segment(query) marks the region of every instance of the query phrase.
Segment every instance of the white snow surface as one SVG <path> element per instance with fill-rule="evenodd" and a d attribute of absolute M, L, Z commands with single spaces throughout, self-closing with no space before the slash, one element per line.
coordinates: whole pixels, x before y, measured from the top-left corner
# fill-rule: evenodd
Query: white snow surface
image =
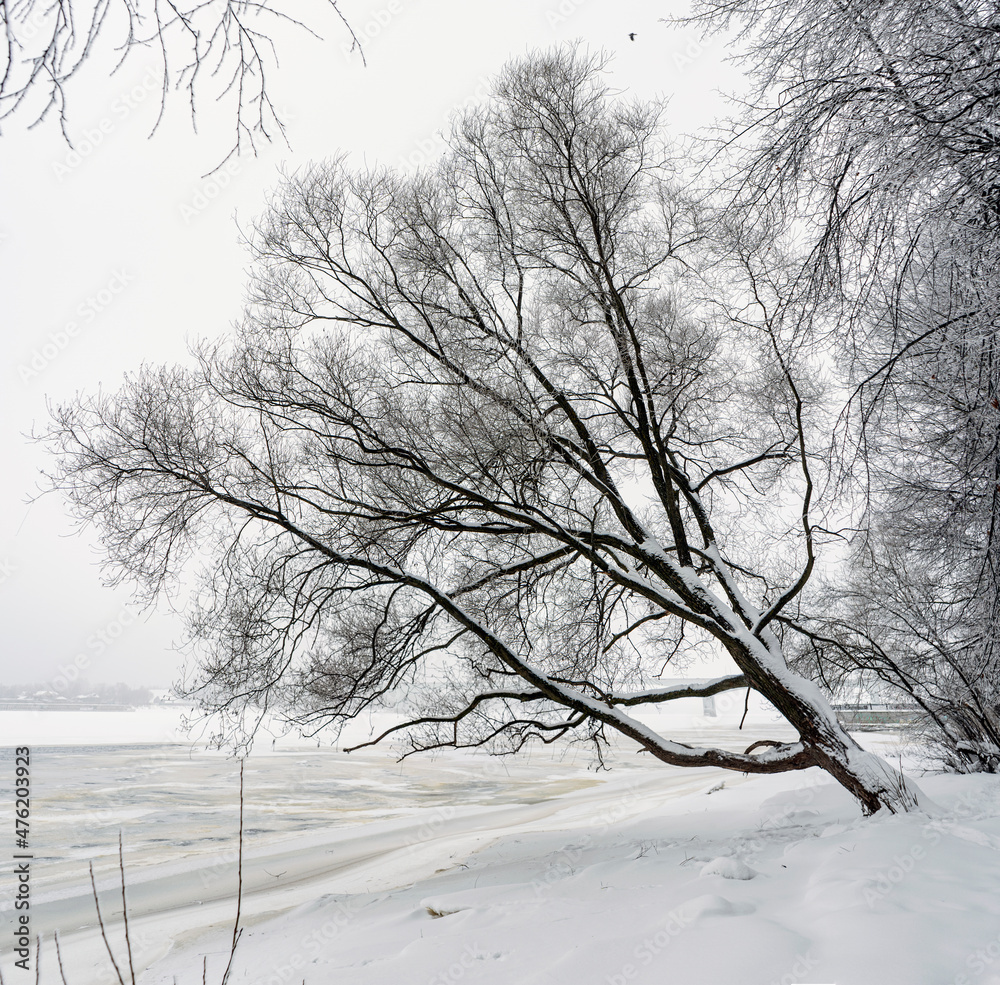
<path fill-rule="evenodd" d="M 448 985 L 459 982 L 530 985 L 1000 985 L 1000 776 L 922 776 L 919 784 L 934 801 L 933 812 L 863 818 L 852 799 L 818 770 L 750 778 L 709 768 L 669 768 L 626 747 L 614 752 L 612 771 L 593 772 L 585 755 L 537 749 L 524 758 L 499 760 L 463 752 L 397 761 L 380 749 L 351 755 L 281 738 L 263 745 L 246 761 L 242 932 L 229 981 L 233 985 Z M 86 745 L 32 741 L 32 931 L 42 934 L 41 985 L 61 983 L 51 936 L 58 929 L 67 985 L 104 985 L 118 981 L 104 953 L 89 884 L 88 861 L 94 868 L 108 935 L 127 983 L 130 979 L 122 929 L 116 839 L 124 842 L 133 964 L 138 985 L 198 985 L 206 957 L 208 985 L 219 985 L 228 958 L 235 908 L 239 769 L 232 759 L 174 739 L 154 741 L 119 717 L 115 744 L 94 718 Z M 675 716 L 671 732 L 681 741 L 741 748 L 758 737 L 787 738 L 776 726 L 759 720 L 746 730 Z M 12 877 L 7 874 L 0 967 L 8 984 L 35 980 L 12 964 Z M 27 741 L 25 723 L 0 714 L 0 735 L 13 746 Z M 900 752 L 890 737 L 858 736 L 862 743 L 896 762 Z M 5 748 L 5 769 L 10 777 L 14 750 Z"/>

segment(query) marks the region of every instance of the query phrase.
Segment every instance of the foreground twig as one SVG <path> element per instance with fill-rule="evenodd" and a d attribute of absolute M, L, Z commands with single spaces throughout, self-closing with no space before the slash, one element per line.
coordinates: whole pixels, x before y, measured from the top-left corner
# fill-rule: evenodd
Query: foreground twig
<path fill-rule="evenodd" d="M 235 953 L 242 931 L 240 927 L 240 921 L 242 897 L 242 870 L 244 819 L 244 772 L 245 760 L 241 759 L 240 764 L 240 803 L 239 826 L 238 859 L 238 885 L 236 914 L 233 931 L 233 935 L 229 959 L 221 981 L 221 985 L 227 985 Z"/>
<path fill-rule="evenodd" d="M 63 965 L 58 935 L 58 931 L 54 933 L 55 946 L 60 977 L 63 985 L 68 985 Z M 3 985 L 2 976 L 0 976 L 0 985 Z"/>
<path fill-rule="evenodd" d="M 123 857 L 122 833 L 119 829 L 119 863 L 121 879 L 121 886 L 123 909 L 124 933 L 129 963 L 129 967 L 132 983 L 134 985 L 136 980 L 133 963 L 130 937 L 128 923 L 128 910 L 126 898 L 126 886 Z"/>
<path fill-rule="evenodd" d="M 101 934 L 105 947 L 116 973 L 120 985 L 126 985 L 109 942 L 100 908 L 98 895 L 93 870 L 93 865 L 92 861 L 89 865 L 90 880 L 92 887 L 92 893 L 98 918 Z"/>

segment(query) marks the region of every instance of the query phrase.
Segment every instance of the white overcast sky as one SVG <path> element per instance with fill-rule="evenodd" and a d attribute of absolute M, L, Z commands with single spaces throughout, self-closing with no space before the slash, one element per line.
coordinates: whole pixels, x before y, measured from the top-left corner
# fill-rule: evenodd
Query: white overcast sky
<path fill-rule="evenodd" d="M 332 26 L 322 42 L 299 35 L 273 77 L 272 98 L 287 117 L 289 144 L 265 146 L 257 158 L 242 157 L 224 178 L 204 178 L 229 148 L 231 119 L 214 117 L 208 104 L 193 135 L 181 96 L 169 102 L 166 122 L 151 139 L 147 137 L 159 103 L 155 86 L 142 90 L 148 66 L 136 55 L 109 79 L 107 61 L 98 62 L 71 92 L 69 131 L 81 156 L 74 158 L 52 122 L 26 131 L 23 120 L 7 121 L 0 139 L 0 327 L 3 333 L 2 429 L 3 499 L 0 520 L 0 622 L 3 683 L 56 682 L 81 665 L 89 681 L 168 686 L 178 675 L 182 659 L 172 646 L 181 636 L 181 621 L 168 604 L 133 619 L 128 589 L 104 587 L 93 533 L 77 534 L 55 495 L 27 504 L 40 482 L 45 453 L 23 437 L 46 422 L 46 402 L 117 385 L 125 372 L 147 362 L 183 360 L 189 340 L 222 334 L 240 313 L 246 259 L 236 228 L 260 212 L 282 169 L 347 150 L 357 162 L 400 164 L 441 147 L 438 135 L 455 107 L 483 95 L 491 76 L 511 57 L 574 39 L 613 55 L 612 84 L 643 97 L 668 99 L 667 123 L 677 132 L 692 132 L 726 111 L 718 92 L 739 90 L 740 74 L 722 62 L 721 42 L 702 43 L 694 31 L 669 29 L 660 19 L 683 11 L 682 0 L 493 0 L 341 0 L 342 11 L 365 42 L 366 67 L 347 51 L 348 35 Z"/>

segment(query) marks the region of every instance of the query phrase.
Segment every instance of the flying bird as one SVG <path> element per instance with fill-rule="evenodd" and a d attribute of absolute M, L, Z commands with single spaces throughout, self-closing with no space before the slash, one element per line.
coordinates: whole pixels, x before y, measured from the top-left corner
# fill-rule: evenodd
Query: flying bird
<path fill-rule="evenodd" d="M 636 37 L 636 33 L 634 32 L 630 32 L 628 36 L 631 41 L 634 41 Z"/>

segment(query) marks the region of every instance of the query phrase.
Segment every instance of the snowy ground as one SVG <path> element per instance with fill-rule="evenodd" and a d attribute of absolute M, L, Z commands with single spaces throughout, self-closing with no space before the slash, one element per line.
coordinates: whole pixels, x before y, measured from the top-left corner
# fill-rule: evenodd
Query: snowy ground
<path fill-rule="evenodd" d="M 750 779 L 717 771 L 671 769 L 621 749 L 611 773 L 588 771 L 586 758 L 542 753 L 506 762 L 458 754 L 396 762 L 381 751 L 350 755 L 280 739 L 272 751 L 267 742 L 247 761 L 243 926 L 230 983 L 240 985 L 449 985 L 464 983 L 594 985 L 1000 985 L 1000 777 L 924 776 L 917 782 L 936 801 L 930 813 L 863 820 L 850 798 L 816 772 Z M 156 715 L 34 723 L 0 714 L 0 740 L 33 745 L 32 923 L 43 938 L 41 985 L 59 983 L 51 932 L 59 930 L 68 985 L 98 985 L 118 981 L 102 954 L 86 866 L 92 859 L 110 936 L 128 981 L 115 854 L 119 829 L 125 845 L 133 965 L 140 985 L 198 985 L 207 956 L 207 983 L 217 985 L 226 962 L 235 906 L 238 775 L 233 761 L 177 741 L 164 709 Z M 12 965 L 10 903 L 5 900 L 0 962 L 7 985 L 35 980 Z M 759 719 L 747 736 L 720 720 L 713 734 L 734 746 L 777 730 Z M 674 717 L 688 741 L 703 740 L 709 725 L 703 719 Z M 83 729 L 92 734 L 87 746 L 69 741 Z M 879 737 L 880 751 L 897 757 L 891 740 Z"/>

